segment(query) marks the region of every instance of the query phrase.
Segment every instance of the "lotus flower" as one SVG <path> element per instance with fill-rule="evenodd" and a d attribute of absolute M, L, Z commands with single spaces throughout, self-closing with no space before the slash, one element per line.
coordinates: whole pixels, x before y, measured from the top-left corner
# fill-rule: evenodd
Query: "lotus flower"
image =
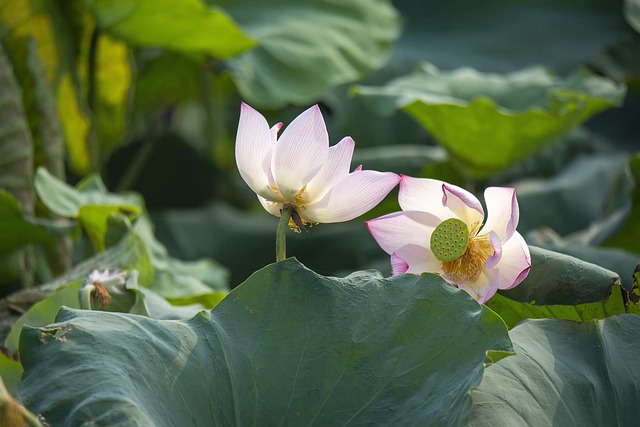
<path fill-rule="evenodd" d="M 402 211 L 383 216 L 366 222 L 368 229 L 381 248 L 391 256 L 393 274 L 431 272 L 441 275 L 446 281 L 464 290 L 481 303 L 486 302 L 499 289 L 509 289 L 519 285 L 529 272 L 531 264 L 529 249 L 523 238 L 516 230 L 519 217 L 519 209 L 514 188 L 488 187 L 484 194 L 488 212 L 486 219 L 482 205 L 473 194 L 457 186 L 433 179 L 424 179 L 401 176 L 399 201 Z"/>
<path fill-rule="evenodd" d="M 294 212 L 288 225 L 296 231 L 308 224 L 341 222 L 350 220 L 368 211 L 380 202 L 401 180 L 395 173 L 364 170 L 360 167 L 349 173 L 355 142 L 349 136 L 330 148 L 326 127 L 319 106 L 313 106 L 302 113 L 278 136 L 282 123 L 278 123 L 270 129 L 266 119 L 254 109 L 243 102 L 236 140 L 236 162 L 242 178 L 257 195 L 264 208 L 270 213 L 278 217 L 285 206 Z"/>

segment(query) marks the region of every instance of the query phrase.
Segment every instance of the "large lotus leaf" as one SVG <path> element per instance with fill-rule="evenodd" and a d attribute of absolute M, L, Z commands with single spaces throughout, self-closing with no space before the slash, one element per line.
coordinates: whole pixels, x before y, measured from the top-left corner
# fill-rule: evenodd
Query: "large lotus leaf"
<path fill-rule="evenodd" d="M 559 78 L 541 67 L 532 67 L 504 75 L 482 73 L 470 68 L 463 68 L 448 72 L 439 70 L 432 64 L 424 63 L 414 73 L 396 79 L 381 87 L 359 86 L 355 92 L 382 114 L 389 114 L 398 109 L 402 109 L 428 130 L 439 144 L 444 146 L 465 171 L 474 177 L 486 176 L 514 164 L 564 136 L 575 127 L 602 110 L 621 104 L 625 93 L 625 87 L 581 70 L 566 78 Z"/>
<path fill-rule="evenodd" d="M 209 1 L 226 9 L 242 28 L 259 41 L 259 46 L 230 62 L 236 84 L 243 98 L 254 105 L 273 108 L 283 106 L 288 103 L 307 104 L 321 96 L 331 87 L 344 83 L 354 81 L 383 64 L 393 43 L 399 34 L 399 21 L 397 13 L 388 0 L 357 0 L 337 4 L 330 0 L 310 1 L 292 0 L 266 3 L 248 0 Z"/>
<path fill-rule="evenodd" d="M 108 426 L 126 420 L 128 425 L 151 426 L 194 425 L 321 425 L 354 424 L 461 425 L 466 419 L 471 406 L 469 390 L 480 382 L 487 351 L 510 351 L 510 345 L 504 324 L 497 315 L 476 303 L 468 295 L 432 275 L 401 275 L 387 280 L 372 272 L 359 272 L 343 279 L 319 276 L 292 259 L 261 269 L 208 313 L 203 311 L 188 321 L 160 321 L 133 315 L 62 309 L 54 326 L 23 330 L 20 347 L 25 372 L 19 393 L 27 407 L 54 425 L 91 423 Z"/>
<path fill-rule="evenodd" d="M 517 426 L 579 426 L 636 425 L 640 416 L 640 360 L 637 356 L 640 351 L 640 316 L 625 314 L 602 320 L 582 323 L 552 319 L 527 321 L 513 329 L 510 334 L 517 355 L 504 359 L 486 369 L 481 385 L 472 393 L 474 404 L 470 419 L 470 426 L 512 427 Z"/>
<path fill-rule="evenodd" d="M 620 278 L 616 273 L 594 264 L 563 254 L 551 251 L 534 246 L 529 246 L 531 255 L 531 268 L 528 275 L 521 284 L 509 290 L 499 291 L 502 295 L 514 300 L 539 305 L 550 305 L 554 304 L 571 305 L 606 301 L 611 293 L 612 287 L 620 283 Z"/>
<path fill-rule="evenodd" d="M 101 29 L 134 45 L 143 46 L 162 47 L 181 52 L 207 54 L 215 58 L 224 58 L 235 55 L 253 46 L 255 42 L 242 31 L 224 11 L 217 7 L 209 8 L 199 0 L 138 0 L 134 1 L 124 0 L 86 0 L 94 14 Z"/>

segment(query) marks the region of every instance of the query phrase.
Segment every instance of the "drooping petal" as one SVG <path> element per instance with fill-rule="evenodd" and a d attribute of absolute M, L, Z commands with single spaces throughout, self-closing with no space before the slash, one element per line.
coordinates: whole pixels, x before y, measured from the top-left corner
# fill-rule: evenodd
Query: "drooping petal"
<path fill-rule="evenodd" d="M 391 255 L 391 259 L 392 275 L 402 274 L 407 272 L 409 266 L 406 261 L 399 257 L 396 253 L 392 253 Z"/>
<path fill-rule="evenodd" d="M 270 201 L 258 195 L 258 199 L 266 211 L 273 215 L 277 217 L 281 217 L 281 209 L 283 208 L 283 204 Z"/>
<path fill-rule="evenodd" d="M 402 247 L 395 251 L 395 255 L 405 261 L 408 266 L 406 272 L 419 275 L 426 272 L 438 274 L 442 275 L 441 261 L 437 260 L 430 250 L 426 250 L 423 246 L 410 244 Z"/>
<path fill-rule="evenodd" d="M 318 174 L 307 184 L 306 192 L 311 202 L 317 201 L 324 197 L 328 191 L 340 181 L 348 176 L 350 167 L 351 160 L 355 146 L 355 141 L 349 137 L 345 137 L 337 144 L 329 148 L 327 160 L 325 164 Z"/>
<path fill-rule="evenodd" d="M 502 242 L 509 240 L 516 229 L 519 218 L 519 207 L 517 202 L 515 189 L 511 187 L 488 187 L 484 193 L 485 200 L 487 207 L 487 218 L 484 226 L 481 232 L 494 231 L 498 236 Z"/>
<path fill-rule="evenodd" d="M 317 105 L 306 110 L 293 120 L 285 129 L 275 145 L 272 156 L 272 171 L 274 180 L 281 193 L 288 201 L 292 201 L 302 188 L 318 173 L 325 163 L 328 155 L 329 141 L 325 124 L 319 108 Z"/>
<path fill-rule="evenodd" d="M 398 183 L 400 179 L 398 175 L 390 172 L 382 172 L 365 170 L 352 173 L 339 182 L 319 201 L 307 205 L 301 213 L 303 217 L 312 222 L 323 223 L 328 223 L 348 221 L 362 215 L 378 204 Z"/>
<path fill-rule="evenodd" d="M 531 259 L 529 249 L 523 237 L 516 231 L 515 231 L 510 239 L 502 244 L 502 255 L 501 259 L 495 267 L 498 272 L 496 279 L 498 289 L 510 289 L 520 284 L 528 274 L 531 266 Z"/>
<path fill-rule="evenodd" d="M 482 304 L 489 300 L 496 292 L 498 288 L 495 278 L 490 274 L 483 272 L 475 282 L 471 283 L 456 284 L 459 288 L 463 289 L 475 299 Z"/>
<path fill-rule="evenodd" d="M 467 225 L 472 226 L 477 223 L 481 224 L 484 218 L 484 212 L 481 204 L 477 198 L 471 193 L 457 186 L 443 182 L 442 189 L 442 204 L 448 208 L 454 213 L 456 217 L 464 221 Z"/>
<path fill-rule="evenodd" d="M 265 188 L 269 188 L 269 173 L 271 157 L 271 152 L 273 145 L 271 134 L 267 121 L 261 114 L 245 103 L 242 103 L 238 128 L 236 139 L 235 156 L 238 169 L 243 179 L 252 190 L 258 194 L 265 194 Z"/>
<path fill-rule="evenodd" d="M 417 245 L 428 251 L 432 232 L 439 223 L 439 219 L 430 213 L 417 211 L 400 211 L 370 220 L 366 222 L 367 228 L 380 247 L 388 254 L 392 254 L 405 245 Z"/>

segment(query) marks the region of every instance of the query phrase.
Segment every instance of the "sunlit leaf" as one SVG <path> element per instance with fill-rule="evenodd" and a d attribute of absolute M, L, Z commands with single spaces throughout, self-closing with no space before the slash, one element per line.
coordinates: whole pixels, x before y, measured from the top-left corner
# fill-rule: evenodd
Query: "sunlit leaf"
<path fill-rule="evenodd" d="M 608 301 L 587 303 L 574 305 L 539 305 L 532 303 L 520 302 L 506 297 L 498 293 L 487 302 L 487 306 L 496 312 L 505 322 L 509 328 L 512 328 L 524 319 L 531 319 L 546 318 L 561 319 L 577 321 L 590 321 L 596 319 L 604 319 L 604 318 L 637 310 L 637 306 L 633 303 L 629 303 L 630 311 L 626 308 L 622 289 L 620 285 L 614 285 Z"/>
<path fill-rule="evenodd" d="M 636 404 L 640 398 L 640 359 L 636 356 L 640 351 L 640 316 L 625 314 L 602 320 L 582 323 L 552 319 L 528 321 L 509 332 L 517 355 L 501 360 L 487 368 L 480 386 L 472 392 L 474 402 L 469 425 L 499 427 L 505 426 L 620 425 L 634 425 L 640 417 L 640 407 Z"/>
<path fill-rule="evenodd" d="M 244 33 L 223 10 L 217 7 L 208 7 L 199 0 L 134 0 L 85 0 L 95 15 L 99 26 L 102 30 L 133 45 L 140 46 L 162 47 L 181 52 L 206 54 L 216 58 L 224 58 L 235 55 L 253 46 L 255 42 Z"/>
<path fill-rule="evenodd" d="M 468 67 L 448 72 L 439 71 L 433 64 L 424 63 L 413 74 L 398 78 L 381 87 L 357 87 L 356 92 L 377 111 L 387 115 L 398 109 L 402 109 L 430 132 L 438 143 L 442 145 L 468 174 L 478 177 L 485 176 L 514 164 L 564 136 L 572 129 L 600 111 L 621 104 L 626 90 L 623 86 L 581 70 L 566 78 L 558 78 L 539 66 L 504 75 L 481 73 Z"/>
<path fill-rule="evenodd" d="M 493 313 L 474 302 L 465 292 L 455 289 L 436 276 L 403 275 L 386 280 L 371 272 L 360 272 L 343 279 L 319 276 L 291 259 L 259 271 L 208 313 L 203 311 L 189 321 L 158 321 L 138 316 L 62 309 L 57 323 L 44 328 L 24 330 L 20 346 L 25 373 L 20 394 L 29 409 L 43 415 L 50 424 L 81 424 L 87 421 L 112 425 L 122 419 L 139 426 L 262 424 L 307 425 L 366 424 L 461 425 L 471 409 L 469 390 L 480 382 L 487 350 L 509 352 L 510 345 L 503 322 Z"/>
<path fill-rule="evenodd" d="M 311 1 L 292 0 L 273 3 L 257 2 L 249 0 L 235 1 L 210 1 L 224 7 L 245 30 L 259 41 L 259 46 L 230 62 L 236 84 L 243 98 L 254 105 L 273 108 L 283 106 L 288 103 L 306 104 L 315 100 L 332 87 L 344 83 L 354 81 L 383 64 L 387 58 L 392 44 L 399 35 L 399 21 L 397 13 L 388 0 L 358 0 L 341 3 L 339 7 L 331 0 Z"/>

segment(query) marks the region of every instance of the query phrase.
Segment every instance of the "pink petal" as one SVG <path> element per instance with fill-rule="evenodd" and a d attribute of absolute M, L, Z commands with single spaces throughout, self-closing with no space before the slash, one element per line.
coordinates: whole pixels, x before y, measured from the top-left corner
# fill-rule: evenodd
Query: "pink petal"
<path fill-rule="evenodd" d="M 515 231 L 510 239 L 502 244 L 502 255 L 501 259 L 496 266 L 494 270 L 498 270 L 498 275 L 496 279 L 498 289 L 510 289 L 521 283 L 528 274 L 531 266 L 531 259 L 529 249 L 523 237 L 516 231 Z"/>
<path fill-rule="evenodd" d="M 367 212 L 379 203 L 398 183 L 400 179 L 398 175 L 390 172 L 380 172 L 367 170 L 351 173 L 339 182 L 319 201 L 307 205 L 301 215 L 312 222 L 323 223 L 343 222 L 353 219 Z"/>
<path fill-rule="evenodd" d="M 307 185 L 306 191 L 311 202 L 319 200 L 337 183 L 348 176 L 350 167 L 351 160 L 355 146 L 354 140 L 349 137 L 345 137 L 337 144 L 329 148 L 328 157 L 326 163 L 320 171 Z"/>
<path fill-rule="evenodd" d="M 471 193 L 457 186 L 443 182 L 442 189 L 442 204 L 450 209 L 454 213 L 456 217 L 464 221 L 467 225 L 472 226 L 477 223 L 481 224 L 484 218 L 484 212 L 481 204 L 477 198 Z"/>
<path fill-rule="evenodd" d="M 404 261 L 408 266 L 406 273 L 416 274 L 429 273 L 442 274 L 441 262 L 437 260 L 431 251 L 423 247 L 423 246 L 410 244 L 402 247 L 393 253 Z"/>
<path fill-rule="evenodd" d="M 489 257 L 486 262 L 486 269 L 490 269 L 494 268 L 501 259 L 502 253 L 502 246 L 500 240 L 495 232 L 491 231 L 489 235 L 492 245 L 494 249 L 494 254 Z"/>
<path fill-rule="evenodd" d="M 393 213 L 367 221 L 366 224 L 369 231 L 378 244 L 386 253 L 391 254 L 397 251 L 402 247 L 408 245 L 414 245 L 421 246 L 425 251 L 429 250 L 431 234 L 440 221 L 438 218 L 426 212 L 414 211 L 402 211 Z"/>
<path fill-rule="evenodd" d="M 515 189 L 510 187 L 490 187 L 485 190 L 484 196 L 487 207 L 487 218 L 481 233 L 492 231 L 496 233 L 502 242 L 509 240 L 516 229 L 519 218 L 519 207 L 517 202 Z"/>
<path fill-rule="evenodd" d="M 291 124 L 287 126 L 275 145 L 272 156 L 272 171 L 274 179 L 281 193 L 287 200 L 292 201 L 298 193 L 321 169 L 324 165 L 328 156 L 329 142 L 327 131 L 322 115 L 317 105 L 308 109 L 295 118 Z"/>
<path fill-rule="evenodd" d="M 267 121 L 261 114 L 245 103 L 242 103 L 238 128 L 236 139 L 235 156 L 238 169 L 242 177 L 249 187 L 255 192 L 259 194 L 264 192 L 269 185 L 270 152 L 273 146 L 271 135 Z"/>
<path fill-rule="evenodd" d="M 394 275 L 406 273 L 409 267 L 407 263 L 395 253 L 394 252 L 391 256 L 392 275 Z"/>

